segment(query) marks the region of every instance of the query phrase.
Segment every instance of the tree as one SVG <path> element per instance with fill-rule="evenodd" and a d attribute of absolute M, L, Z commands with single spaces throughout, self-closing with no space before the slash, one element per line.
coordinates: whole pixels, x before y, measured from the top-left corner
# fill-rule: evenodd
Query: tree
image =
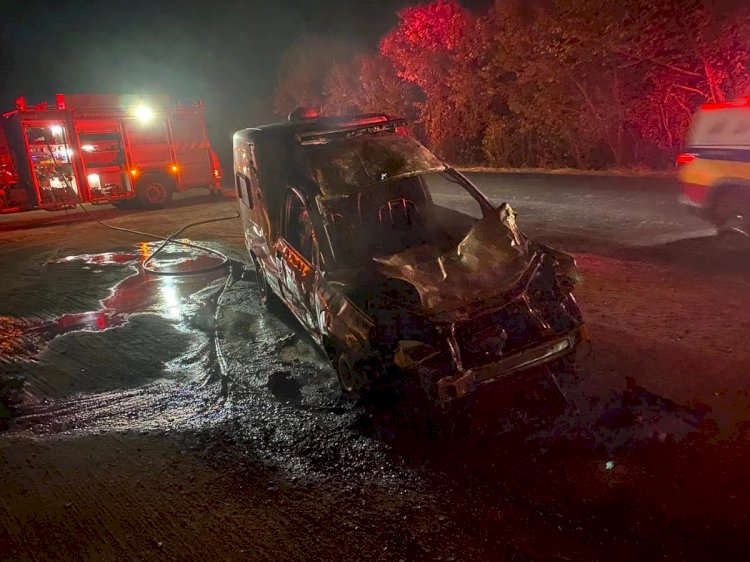
<path fill-rule="evenodd" d="M 477 19 L 454 0 L 437 0 L 431 3 L 407 8 L 398 13 L 400 23 L 380 40 L 380 53 L 392 62 L 398 77 L 419 87 L 424 100 L 419 104 L 419 120 L 427 142 L 436 152 L 449 159 L 472 159 L 479 155 L 479 143 L 486 115 L 481 109 L 481 93 L 472 89 L 478 77 L 478 58 L 472 49 L 477 45 L 471 32 L 477 28 Z"/>
<path fill-rule="evenodd" d="M 326 112 L 334 114 L 348 113 L 353 111 L 366 112 L 381 112 L 413 119 L 416 115 L 416 104 L 418 96 L 417 88 L 405 82 L 398 77 L 390 61 L 377 54 L 355 56 L 351 61 L 338 62 L 331 67 L 325 79 L 324 94 Z"/>
<path fill-rule="evenodd" d="M 683 0 L 652 6 L 645 0 L 635 1 L 634 17 L 628 33 L 624 35 L 620 52 L 643 73 L 644 94 L 641 103 L 633 114 L 633 123 L 641 135 L 651 140 L 664 150 L 676 150 L 684 141 L 685 133 L 695 109 L 702 103 L 723 101 L 750 93 L 750 9 L 720 0 Z"/>
<path fill-rule="evenodd" d="M 358 51 L 359 46 L 348 41 L 335 38 L 310 35 L 304 37 L 292 45 L 285 53 L 279 68 L 277 85 L 274 96 L 274 110 L 281 115 L 285 115 L 295 108 L 300 106 L 323 107 L 325 102 L 326 81 L 332 68 L 351 59 L 352 55 Z"/>
<path fill-rule="evenodd" d="M 489 66 L 495 75 L 511 74 L 503 94 L 512 115 L 510 120 L 538 165 L 562 164 L 583 167 L 637 163 L 637 155 L 644 142 L 672 151 L 680 144 L 693 113 L 700 103 L 726 99 L 741 94 L 748 86 L 749 25 L 748 10 L 730 6 L 721 0 L 675 0 L 658 4 L 649 0 L 554 0 L 544 3 L 497 2 L 487 19 L 492 46 Z"/>
<path fill-rule="evenodd" d="M 442 157 L 457 163 L 485 161 L 494 165 L 591 168 L 632 165 L 666 162 L 684 141 L 686 129 L 698 105 L 750 94 L 750 7 L 732 0 L 669 0 L 659 3 L 648 0 L 499 0 L 482 14 L 471 13 L 454 0 L 438 0 L 399 11 L 399 23 L 379 41 L 380 54 L 357 54 L 352 46 L 332 38 L 308 37 L 290 48 L 281 68 L 275 106 L 281 114 L 299 105 L 323 106 L 328 112 L 381 111 L 408 116 L 423 140 Z"/>
<path fill-rule="evenodd" d="M 391 61 L 377 54 L 363 55 L 358 59 L 359 67 L 358 71 L 360 90 L 360 94 L 358 108 L 366 112 L 381 112 L 405 117 L 411 121 L 417 118 L 418 113 L 417 104 L 420 99 L 420 93 L 417 87 L 399 78 Z"/>
<path fill-rule="evenodd" d="M 362 90 L 359 78 L 359 65 L 356 59 L 336 61 L 329 69 L 325 77 L 323 88 L 323 107 L 326 113 L 335 114 L 342 114 L 351 113 L 361 109 Z"/>

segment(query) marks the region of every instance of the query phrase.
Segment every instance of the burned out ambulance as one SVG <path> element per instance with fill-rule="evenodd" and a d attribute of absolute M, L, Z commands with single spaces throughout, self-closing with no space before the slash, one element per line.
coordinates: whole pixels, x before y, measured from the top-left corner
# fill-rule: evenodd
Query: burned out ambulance
<path fill-rule="evenodd" d="M 158 208 L 168 203 L 174 193 L 202 186 L 216 193 L 220 189 L 221 171 L 208 139 L 202 102 L 172 103 L 166 98 L 106 95 L 69 95 L 57 94 L 54 104 L 44 102 L 30 106 L 23 97 L 16 100 L 16 109 L 3 114 L 0 121 L 0 212 L 5 213 L 42 209 L 57 210 L 81 203 L 110 203 L 120 206 L 135 204 L 144 208 Z"/>
<path fill-rule="evenodd" d="M 750 236 L 750 97 L 731 102 L 706 104 L 700 107 L 693 120 L 686 150 L 676 157 L 682 189 L 681 202 L 712 223 L 721 231 L 736 231 Z"/>
<path fill-rule="evenodd" d="M 572 257 L 528 239 L 516 226 L 515 213 L 507 203 L 495 205 L 464 176 L 441 161 L 410 135 L 402 119 L 374 114 L 340 117 L 316 116 L 314 112 L 299 112 L 286 122 L 240 130 L 233 137 L 235 183 L 247 247 L 255 269 L 261 300 L 281 299 L 332 361 L 344 391 L 357 395 L 382 381 L 398 377 L 419 383 L 434 403 L 444 405 L 463 398 L 484 387 L 570 357 L 585 335 L 582 316 L 572 294 L 578 275 Z"/>

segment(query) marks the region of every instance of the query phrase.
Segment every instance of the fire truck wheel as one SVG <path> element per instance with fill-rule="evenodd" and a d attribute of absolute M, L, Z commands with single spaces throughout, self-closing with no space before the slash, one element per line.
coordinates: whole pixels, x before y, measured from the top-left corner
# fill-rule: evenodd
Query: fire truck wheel
<path fill-rule="evenodd" d="M 137 197 L 140 204 L 143 208 L 150 209 L 156 209 L 164 207 L 172 198 L 173 188 L 172 184 L 164 178 L 157 175 L 150 174 L 146 174 L 137 182 L 136 187 Z"/>

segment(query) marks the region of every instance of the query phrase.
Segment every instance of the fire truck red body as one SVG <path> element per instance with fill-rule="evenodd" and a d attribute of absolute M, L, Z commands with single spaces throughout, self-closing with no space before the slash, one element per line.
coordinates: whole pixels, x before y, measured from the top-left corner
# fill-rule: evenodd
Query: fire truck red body
<path fill-rule="evenodd" d="M 38 209 L 57 210 L 79 203 L 112 203 L 119 206 L 138 204 L 146 208 L 157 208 L 167 204 L 173 193 L 204 186 L 215 193 L 220 189 L 221 171 L 207 135 L 202 102 L 174 103 L 162 98 L 145 99 L 132 96 L 93 95 L 57 95 L 53 107 L 45 103 L 28 107 L 23 97 L 16 100 L 16 110 L 2 115 L 0 131 L 0 212 L 5 213 Z"/>

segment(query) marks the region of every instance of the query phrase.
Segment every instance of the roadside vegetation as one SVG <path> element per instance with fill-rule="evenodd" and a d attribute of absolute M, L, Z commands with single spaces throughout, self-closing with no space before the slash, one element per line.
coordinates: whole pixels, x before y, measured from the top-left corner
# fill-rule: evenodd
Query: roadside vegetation
<path fill-rule="evenodd" d="M 482 10 L 469 10 L 453 0 L 439 0 L 401 10 L 398 25 L 381 38 L 377 52 L 368 52 L 339 37 L 306 36 L 289 48 L 280 68 L 274 106 L 281 116 L 300 105 L 320 107 L 328 112 L 383 111 L 408 117 L 417 135 L 440 156 L 456 164 L 519 168 L 564 168 L 587 169 L 666 168 L 673 163 L 675 154 L 684 145 L 687 126 L 697 105 L 734 99 L 750 93 L 750 9 L 746 3 L 729 0 L 672 0 L 664 3 L 647 0 L 504 0 Z"/>

